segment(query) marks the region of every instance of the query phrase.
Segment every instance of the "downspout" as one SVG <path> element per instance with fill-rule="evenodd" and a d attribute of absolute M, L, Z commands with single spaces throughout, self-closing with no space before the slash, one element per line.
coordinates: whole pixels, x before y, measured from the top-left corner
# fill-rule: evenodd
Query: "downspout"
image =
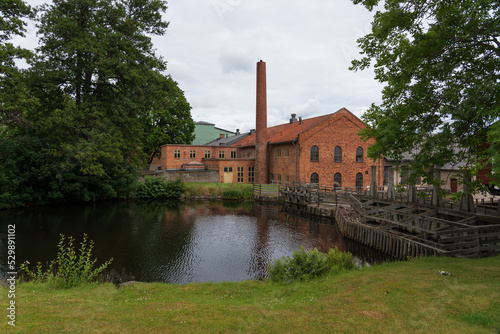
<path fill-rule="evenodd" d="M 294 146 L 295 150 L 295 182 L 297 182 L 297 175 L 298 159 L 298 154 L 297 156 L 298 149 L 296 145 L 295 144 L 298 140 L 298 136 L 296 139 L 292 141 L 292 145 Z"/>
<path fill-rule="evenodd" d="M 270 140 L 266 145 L 266 156 L 267 172 L 267 176 L 266 180 L 267 180 L 266 184 L 271 184 L 272 182 L 272 180 L 270 178 L 270 158 L 271 154 L 270 149 Z"/>

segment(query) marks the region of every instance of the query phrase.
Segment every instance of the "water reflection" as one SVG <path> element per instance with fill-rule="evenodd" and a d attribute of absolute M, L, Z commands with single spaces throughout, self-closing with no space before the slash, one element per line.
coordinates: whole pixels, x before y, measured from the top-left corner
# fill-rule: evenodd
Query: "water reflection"
<path fill-rule="evenodd" d="M 0 211 L 0 273 L 4 275 L 6 271 L 7 239 L 7 224 L 16 224 L 16 264 L 29 260 L 32 264 L 37 261 L 44 263 L 55 257 L 59 234 L 71 235 L 80 240 L 85 232 L 95 243 L 94 255 L 98 258 L 98 262 L 114 257 L 111 269 L 118 273 L 140 281 L 158 281 L 174 283 L 235 281 L 265 278 L 267 264 L 273 259 L 290 255 L 302 245 L 307 248 L 317 248 L 323 252 L 334 246 L 346 251 L 346 243 L 330 220 L 318 220 L 302 217 L 277 206 L 267 206 L 251 203 L 225 202 L 196 202 L 192 203 L 155 201 L 115 202 Z"/>

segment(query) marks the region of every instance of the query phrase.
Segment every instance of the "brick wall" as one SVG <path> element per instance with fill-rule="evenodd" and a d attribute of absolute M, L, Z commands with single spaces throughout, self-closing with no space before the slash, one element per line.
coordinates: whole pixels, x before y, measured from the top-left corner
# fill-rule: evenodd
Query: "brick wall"
<path fill-rule="evenodd" d="M 295 173 L 297 169 L 298 181 L 307 183 L 311 182 L 311 174 L 318 173 L 320 186 L 333 187 L 335 173 L 340 173 L 342 177 L 342 187 L 356 187 L 356 173 L 362 173 L 364 186 L 370 185 L 371 177 L 371 166 L 375 165 L 381 171 L 381 161 L 374 162 L 366 157 L 368 147 L 374 140 L 363 142 L 358 135 L 359 130 L 365 126 L 358 118 L 348 112 L 338 112 L 322 122 L 299 135 L 299 139 L 297 143 L 298 161 L 297 167 L 295 163 L 295 146 L 290 143 L 270 145 L 270 172 L 276 181 L 280 176 L 282 182 L 286 182 L 285 178 L 288 174 L 290 182 L 295 180 Z M 342 162 L 334 162 L 334 150 L 337 145 L 342 149 Z M 318 161 L 311 161 L 311 149 L 313 145 L 317 146 L 319 151 Z M 356 150 L 360 146 L 363 151 L 363 162 L 356 162 Z M 377 184 L 382 185 L 383 173 L 377 171 Z M 288 148 L 288 157 L 285 155 Z"/>
<path fill-rule="evenodd" d="M 346 113 L 338 112 L 311 129 L 299 136 L 300 158 L 300 179 L 310 183 L 311 174 L 316 172 L 319 176 L 319 180 L 320 186 L 332 187 L 335 173 L 340 173 L 342 177 L 342 187 L 355 187 L 356 183 L 356 174 L 361 173 L 363 177 L 363 186 L 370 186 L 370 173 L 372 165 L 378 165 L 378 162 L 375 163 L 366 157 L 368 146 L 374 141 L 372 140 L 365 142 L 359 138 L 358 133 L 364 126 L 362 122 L 350 113 Z M 314 144 L 319 147 L 319 161 L 315 162 L 311 161 L 311 148 Z M 334 150 L 337 145 L 342 149 L 342 162 L 334 162 Z M 363 151 L 363 157 L 362 162 L 356 161 L 356 151 L 359 146 Z"/>
<path fill-rule="evenodd" d="M 178 145 L 170 144 L 168 145 L 162 145 L 161 158 L 155 158 L 150 165 L 150 170 L 158 170 L 161 166 L 161 170 L 174 169 L 180 169 L 183 165 L 193 161 L 204 163 L 207 155 L 204 153 L 208 153 L 210 159 L 216 159 L 220 156 L 219 152 L 223 152 L 224 158 L 230 158 L 233 156 L 237 157 L 237 148 L 230 146 L 214 146 L 192 145 Z M 233 155 L 230 154 L 234 151 Z"/>
<path fill-rule="evenodd" d="M 296 176 L 295 169 L 296 171 L 295 147 L 291 144 L 278 144 L 276 145 L 270 145 L 269 148 L 270 152 L 269 159 L 270 168 L 269 173 L 272 174 L 272 180 L 270 181 L 292 182 L 296 181 Z"/>
<path fill-rule="evenodd" d="M 254 159 L 225 159 L 218 161 L 219 165 L 219 182 L 222 183 L 253 183 L 249 181 L 249 167 L 254 167 L 255 162 Z M 227 173 L 232 173 L 232 179 L 227 182 L 224 180 L 225 174 L 225 170 L 227 170 Z M 238 168 L 240 168 L 240 175 L 238 175 Z M 230 176 L 230 174 L 226 174 L 226 178 Z M 232 172 L 229 172 L 229 168 L 231 168 Z"/>
<path fill-rule="evenodd" d="M 194 170 L 192 171 L 166 171 L 159 175 L 161 175 L 169 181 L 174 180 L 181 178 L 185 182 L 204 182 L 217 183 L 219 178 L 219 173 L 215 170 Z"/>

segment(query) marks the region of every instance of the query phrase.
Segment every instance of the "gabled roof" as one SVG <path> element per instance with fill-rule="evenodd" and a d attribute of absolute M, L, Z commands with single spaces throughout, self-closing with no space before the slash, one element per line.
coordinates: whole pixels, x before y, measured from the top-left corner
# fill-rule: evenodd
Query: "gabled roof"
<path fill-rule="evenodd" d="M 216 125 L 213 123 L 211 123 L 203 121 L 195 121 L 195 123 L 194 121 L 195 125 Z"/>
<path fill-rule="evenodd" d="M 334 113 L 315 117 L 296 121 L 293 123 L 287 123 L 267 128 L 267 136 L 266 141 L 270 143 L 270 144 L 287 143 L 294 141 L 299 135 L 317 125 L 330 117 L 342 114 L 348 114 L 355 117 L 357 121 L 363 124 L 355 115 L 345 108 L 343 108 Z M 254 146 L 256 142 L 256 135 L 255 133 L 232 145 L 240 146 Z"/>

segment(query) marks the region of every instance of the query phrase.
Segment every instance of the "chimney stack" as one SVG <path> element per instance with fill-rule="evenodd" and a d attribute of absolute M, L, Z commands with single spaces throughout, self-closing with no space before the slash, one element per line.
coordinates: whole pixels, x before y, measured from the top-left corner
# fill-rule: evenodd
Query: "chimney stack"
<path fill-rule="evenodd" d="M 268 173 L 267 150 L 267 103 L 266 70 L 266 63 L 261 60 L 257 64 L 256 93 L 256 124 L 255 167 L 255 183 L 260 184 L 268 184 Z"/>
<path fill-rule="evenodd" d="M 290 124 L 293 124 L 296 120 L 296 114 L 291 114 Z"/>
<path fill-rule="evenodd" d="M 267 128 L 267 98 L 266 75 L 266 63 L 261 60 L 257 64 L 257 71 L 256 94 L 256 130 L 257 142 L 265 142 L 266 138 Z"/>

